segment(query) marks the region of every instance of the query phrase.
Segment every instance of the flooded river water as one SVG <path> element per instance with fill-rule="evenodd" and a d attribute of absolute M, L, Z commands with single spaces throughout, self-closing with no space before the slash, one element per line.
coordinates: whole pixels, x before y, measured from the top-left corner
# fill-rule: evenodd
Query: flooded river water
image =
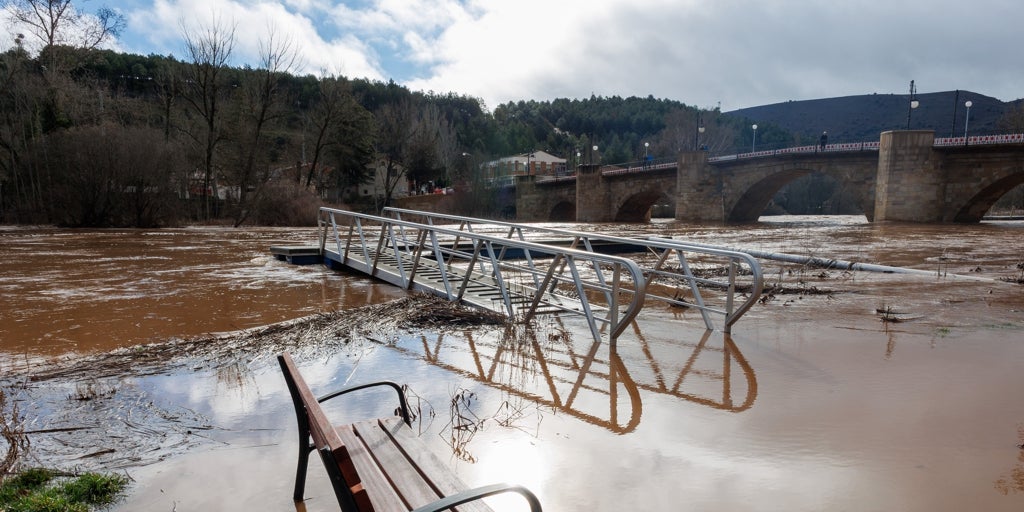
<path fill-rule="evenodd" d="M 923 270 L 912 274 L 825 271 L 763 259 L 766 281 L 793 292 L 770 294 L 735 325 L 732 336 L 704 330 L 699 314 L 652 304 L 614 346 L 594 343 L 579 318 L 544 318 L 531 328 L 426 329 L 418 332 L 387 331 L 299 361 L 307 379 L 319 393 L 344 383 L 383 378 L 409 383 L 423 412 L 417 425 L 428 444 L 472 486 L 502 481 L 522 483 L 538 494 L 547 511 L 691 510 L 1024 511 L 1024 287 L 1017 283 L 1024 271 L 1024 221 L 962 226 L 872 225 L 860 217 L 783 217 L 745 226 L 696 226 L 661 220 L 645 225 L 556 225 L 620 236 L 664 236 L 763 252 L 799 254 Z M 135 345 L 254 327 L 299 317 L 390 301 L 405 294 L 390 286 L 316 266 L 292 266 L 269 257 L 270 245 L 314 243 L 315 230 L 194 228 L 152 231 L 79 231 L 0 227 L 0 384 L 19 400 L 41 462 L 66 467 L 127 471 L 135 481 L 129 497 L 116 510 L 221 510 L 290 509 L 295 453 L 294 415 L 278 369 L 267 353 L 239 359 L 243 364 L 77 378 L 32 379 L 34 369 Z M 314 460 L 304 510 L 336 510 L 329 483 Z M 100 432 L 76 445 L 75 432 L 49 433 L 66 427 Z M 515 500 L 497 501 L 498 510 L 523 510 Z M 372 413 L 373 403 L 357 403 L 348 407 Z"/>

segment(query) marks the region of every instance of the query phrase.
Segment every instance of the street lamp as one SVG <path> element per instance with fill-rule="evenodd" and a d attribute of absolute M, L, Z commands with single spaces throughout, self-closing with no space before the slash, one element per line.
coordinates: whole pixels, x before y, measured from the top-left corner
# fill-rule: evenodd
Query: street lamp
<path fill-rule="evenodd" d="M 966 146 L 968 143 L 968 133 L 969 117 L 970 109 L 973 104 L 972 101 L 969 100 L 965 102 L 966 112 L 965 122 L 964 137 L 965 140 L 964 143 Z"/>
<path fill-rule="evenodd" d="M 472 171 L 471 154 L 467 152 L 461 152 L 461 161 L 462 165 L 461 174 L 455 177 L 461 182 L 465 182 L 471 178 Z M 445 171 L 446 180 L 448 180 L 447 186 L 451 186 L 454 187 L 447 169 Z"/>
<path fill-rule="evenodd" d="M 700 135 L 704 133 L 705 129 L 701 115 L 698 118 L 697 128 L 695 132 L 694 143 L 694 151 L 698 151 L 700 149 L 699 138 L 700 140 Z"/>
<path fill-rule="evenodd" d="M 594 161 L 594 156 L 597 152 L 599 148 L 598 149 L 598 145 L 593 145 L 592 147 L 591 162 L 593 165 Z"/>
<path fill-rule="evenodd" d="M 753 124 L 752 127 L 753 132 L 752 147 L 752 152 L 756 152 L 756 131 L 758 127 L 757 124 Z"/>
<path fill-rule="evenodd" d="M 644 144 L 645 150 L 644 161 L 643 165 L 645 169 L 646 168 L 648 164 L 649 158 L 649 142 L 645 142 Z"/>
<path fill-rule="evenodd" d="M 916 98 L 916 88 L 914 80 L 910 80 L 910 101 L 908 111 L 907 130 L 910 130 L 911 122 L 911 114 L 913 110 L 919 107 L 919 102 Z"/>
<path fill-rule="evenodd" d="M 581 162 L 581 154 L 580 150 L 577 149 L 576 154 L 576 168 L 578 174 L 578 168 Z"/>

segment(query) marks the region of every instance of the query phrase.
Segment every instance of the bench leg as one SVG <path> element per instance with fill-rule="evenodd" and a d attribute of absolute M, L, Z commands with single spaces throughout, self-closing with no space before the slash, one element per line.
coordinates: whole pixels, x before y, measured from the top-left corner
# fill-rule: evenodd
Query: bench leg
<path fill-rule="evenodd" d="M 300 439 L 298 461 L 296 475 L 295 486 L 293 496 L 294 501 L 303 501 L 304 497 L 304 486 L 307 473 L 309 457 L 310 452 L 315 448 L 310 445 L 309 436 L 308 432 L 300 432 Z"/>

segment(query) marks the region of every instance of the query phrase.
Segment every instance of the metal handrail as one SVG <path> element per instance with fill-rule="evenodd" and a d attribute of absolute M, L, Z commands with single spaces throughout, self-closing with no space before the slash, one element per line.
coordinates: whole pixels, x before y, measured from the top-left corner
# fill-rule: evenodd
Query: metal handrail
<path fill-rule="evenodd" d="M 528 320 L 548 309 L 585 314 L 594 340 L 601 339 L 604 328 L 610 340 L 615 340 L 636 317 L 643 305 L 646 282 L 643 272 L 634 261 L 616 256 L 548 245 L 390 218 L 357 213 L 324 207 L 320 209 L 318 223 L 321 227 L 321 248 L 333 247 L 333 253 L 325 249 L 324 256 L 350 268 L 387 280 L 406 289 L 431 292 L 451 300 L 460 300 L 503 312 L 511 318 Z M 485 286 L 499 294 L 501 298 L 488 305 L 470 299 L 470 287 Z M 522 259 L 512 259 L 512 250 L 527 256 Z M 593 301 L 594 291 L 604 298 L 603 303 Z M 440 279 L 429 279 L 422 276 L 436 272 Z M 585 267 L 592 273 L 585 275 L 581 272 Z"/>
<path fill-rule="evenodd" d="M 645 297 L 673 305 L 699 309 L 707 329 L 715 329 L 711 314 L 724 316 L 724 331 L 730 333 L 733 325 L 757 302 L 763 290 L 763 273 L 757 260 L 749 254 L 727 248 L 654 237 L 643 239 L 635 239 L 507 222 L 388 207 L 382 213 L 401 220 L 402 215 L 422 218 L 424 223 L 433 226 L 440 221 L 457 224 L 460 231 L 473 232 L 474 227 L 491 226 L 504 232 L 506 237 L 527 241 L 527 235 L 553 235 L 565 238 L 570 248 L 596 253 L 595 243 L 609 243 L 636 246 L 654 256 L 655 263 L 651 265 L 643 264 L 641 268 L 645 276 Z M 688 254 L 696 255 L 698 259 L 724 259 L 729 270 L 723 281 L 695 275 Z M 692 303 L 678 296 L 672 297 L 656 294 L 652 286 L 655 282 L 672 284 L 681 283 L 692 296 Z M 708 305 L 709 290 L 724 291 L 723 304 Z M 677 270 L 666 266 L 673 258 L 680 265 Z M 744 285 L 738 281 L 742 276 L 749 282 Z M 737 294 L 745 296 L 737 302 Z"/>
<path fill-rule="evenodd" d="M 656 267 L 652 269 L 647 284 L 652 284 L 655 275 L 672 279 L 678 279 L 677 272 L 665 272 L 662 267 L 673 254 L 678 260 L 682 271 L 694 297 L 699 301 L 697 306 L 710 330 L 712 328 L 708 313 L 714 312 L 724 315 L 724 331 L 730 334 L 732 326 L 760 299 L 764 286 L 763 272 L 755 257 L 747 253 L 720 247 L 691 244 L 671 239 L 652 237 L 647 239 L 648 247 L 656 248 L 663 251 Z M 720 257 L 729 260 L 727 280 L 723 282 L 695 276 L 685 256 L 687 252 Z M 711 288 L 724 288 L 726 292 L 724 309 L 720 310 L 705 306 L 703 297 L 699 290 L 700 285 Z M 750 271 L 750 284 L 748 290 L 740 290 L 737 281 L 740 266 L 745 266 Z M 653 297 L 674 305 L 688 305 L 678 298 Z M 746 297 L 737 305 L 735 299 L 737 292 L 742 294 Z M 648 297 L 652 296 L 648 290 Z"/>

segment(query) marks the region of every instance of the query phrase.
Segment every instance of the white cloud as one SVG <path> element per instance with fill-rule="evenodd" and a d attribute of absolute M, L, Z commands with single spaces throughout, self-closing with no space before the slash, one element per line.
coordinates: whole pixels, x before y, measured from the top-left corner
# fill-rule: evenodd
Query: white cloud
<path fill-rule="evenodd" d="M 172 53 L 180 58 L 184 57 L 182 29 L 197 30 L 216 22 L 234 28 L 236 40 L 233 61 L 238 64 L 255 65 L 259 60 L 260 41 L 266 42 L 271 31 L 278 40 L 289 39 L 302 55 L 303 68 L 293 71 L 299 73 L 318 73 L 323 70 L 330 72 L 382 80 L 385 75 L 375 57 L 373 48 L 358 38 L 347 34 L 331 37 L 322 33 L 313 19 L 332 6 L 314 2 L 294 2 L 282 3 L 268 2 L 246 3 L 228 0 L 156 0 L 149 9 L 131 12 L 129 22 L 133 32 L 144 35 L 144 39 L 136 44 L 161 49 L 148 51 L 141 48 L 125 48 L 138 53 Z"/>
<path fill-rule="evenodd" d="M 278 37 L 290 38 L 303 52 L 304 72 L 333 71 L 351 76 L 396 81 L 416 90 L 459 93 L 483 98 L 491 108 L 507 101 L 618 95 L 669 98 L 704 107 L 720 104 L 724 110 L 785 101 L 873 93 L 904 93 L 910 79 L 915 79 L 921 92 L 965 89 L 1011 101 L 1024 95 L 1024 57 L 1017 51 L 1017 21 L 1024 17 L 1024 4 L 1016 0 L 977 0 L 969 6 L 954 0 L 866 0 L 862 2 L 821 2 L 814 0 L 717 1 L 677 0 L 564 0 L 556 2 L 537 0 L 132 0 L 136 8 L 128 11 L 128 32 L 118 46 L 124 51 L 182 55 L 181 22 L 210 21 L 214 16 L 237 25 L 236 63 L 256 65 L 258 42 L 272 26 Z"/>

